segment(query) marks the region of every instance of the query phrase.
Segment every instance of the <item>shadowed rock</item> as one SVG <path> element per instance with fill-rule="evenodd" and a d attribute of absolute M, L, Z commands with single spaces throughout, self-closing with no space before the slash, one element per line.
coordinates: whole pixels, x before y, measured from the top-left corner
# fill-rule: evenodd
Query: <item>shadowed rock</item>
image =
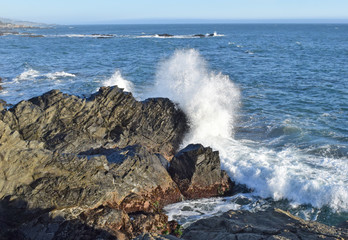
<path fill-rule="evenodd" d="M 342 229 L 331 227 L 315 222 L 305 221 L 279 209 L 276 209 L 253 213 L 246 211 L 230 211 L 225 213 L 221 216 L 200 220 L 194 223 L 185 230 L 182 237 L 187 240 L 195 240 L 208 239 L 212 240 L 229 239 L 233 240 L 242 239 L 282 239 L 286 240 L 315 239 L 348 239 L 348 232 L 346 229 Z"/>
<path fill-rule="evenodd" d="M 226 172 L 221 170 L 219 154 L 217 151 L 213 151 L 210 147 L 205 148 L 200 144 L 191 144 L 177 154 L 175 156 L 171 162 L 168 170 L 174 181 L 178 184 L 179 188 L 185 197 L 192 199 L 207 197 L 220 196 L 231 190 L 233 185 Z"/>

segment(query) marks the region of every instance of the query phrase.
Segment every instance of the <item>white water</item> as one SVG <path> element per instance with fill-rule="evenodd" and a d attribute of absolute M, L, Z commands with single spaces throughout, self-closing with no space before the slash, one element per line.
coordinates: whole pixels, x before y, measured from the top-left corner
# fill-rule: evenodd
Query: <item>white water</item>
<path fill-rule="evenodd" d="M 71 78 L 76 77 L 76 75 L 62 71 L 58 72 L 48 73 L 42 73 L 38 71 L 31 68 L 29 68 L 13 79 L 13 82 L 18 83 L 19 81 L 30 80 L 35 80 L 38 78 L 46 78 L 52 80 L 54 80 L 64 78 Z"/>
<path fill-rule="evenodd" d="M 21 73 L 20 75 L 13 79 L 15 83 L 16 82 L 24 80 L 31 80 L 39 76 L 40 75 L 39 71 L 37 71 L 33 69 L 29 68 L 31 69 L 29 69 Z"/>
<path fill-rule="evenodd" d="M 332 209 L 339 211 L 348 211 L 348 159 L 341 159 L 327 158 L 310 155 L 298 149 L 289 147 L 277 152 L 270 148 L 260 146 L 257 142 L 237 140 L 233 138 L 234 127 L 240 103 L 240 91 L 227 76 L 209 70 L 205 61 L 195 49 L 176 51 L 173 56 L 161 63 L 156 74 L 156 84 L 153 96 L 167 97 L 178 103 L 188 116 L 190 121 L 191 129 L 184 141 L 183 147 L 190 143 L 201 143 L 206 146 L 210 146 L 219 151 L 223 169 L 227 170 L 231 177 L 239 183 L 245 184 L 254 190 L 254 193 L 264 198 L 271 197 L 275 200 L 288 199 L 295 206 L 301 204 L 310 204 L 315 207 L 328 206 Z"/>
<path fill-rule="evenodd" d="M 46 77 L 50 79 L 54 80 L 58 78 L 72 77 L 76 77 L 76 75 L 62 71 L 60 72 L 58 72 L 45 74 Z"/>
<path fill-rule="evenodd" d="M 102 84 L 104 86 L 112 86 L 116 85 L 120 88 L 122 88 L 125 90 L 123 91 L 131 92 L 133 91 L 134 87 L 133 83 L 123 78 L 120 71 L 118 70 L 116 70 L 112 76 L 104 81 Z"/>

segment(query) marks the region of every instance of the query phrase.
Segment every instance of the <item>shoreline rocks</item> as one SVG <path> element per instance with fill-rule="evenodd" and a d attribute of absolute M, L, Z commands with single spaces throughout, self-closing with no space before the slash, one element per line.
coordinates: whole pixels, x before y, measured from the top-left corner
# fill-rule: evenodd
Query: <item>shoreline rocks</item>
<path fill-rule="evenodd" d="M 87 99 L 82 99 L 75 96 L 64 94 L 57 90 L 53 90 L 41 96 L 20 102 L 4 114 L 0 114 L 0 119 L 6 123 L 14 130 L 18 131 L 24 140 L 36 140 L 45 143 L 45 148 L 55 151 L 78 154 L 92 149 L 122 147 L 139 144 L 145 147 L 152 153 L 162 154 L 166 159 L 170 160 L 179 146 L 188 128 L 186 117 L 168 98 L 147 99 L 143 102 L 136 101 L 132 94 L 123 91 L 116 86 L 114 87 L 102 87 L 98 92 Z"/>
<path fill-rule="evenodd" d="M 205 148 L 200 144 L 191 144 L 175 155 L 171 162 L 168 171 L 173 179 L 178 185 L 180 190 L 185 197 L 189 199 L 194 199 L 221 196 L 232 190 L 233 184 L 230 180 L 226 172 L 221 170 L 221 165 L 218 151 L 214 151 L 209 147 Z"/>
<path fill-rule="evenodd" d="M 185 230 L 182 236 L 183 239 L 190 240 L 195 240 L 208 239 L 212 240 L 229 239 L 282 239 L 287 240 L 304 239 L 348 239 L 348 229 L 337 228 L 324 225 L 317 222 L 306 221 L 292 215 L 288 212 L 279 209 L 270 210 L 257 212 L 241 211 L 229 211 L 220 216 L 200 220 L 194 223 Z"/>
<path fill-rule="evenodd" d="M 168 218 L 163 212 L 162 206 L 185 199 L 220 196 L 233 191 L 233 184 L 225 172 L 221 171 L 219 153 L 200 144 L 190 145 L 177 153 L 180 144 L 189 127 L 186 116 L 176 105 L 166 98 L 154 98 L 139 102 L 132 95 L 116 87 L 103 87 L 89 98 L 81 98 L 54 90 L 6 109 L 6 103 L 0 101 L 0 239 L 53 239 L 131 239 L 139 236 L 138 239 L 179 239 L 181 232 L 180 226 L 174 221 L 168 223 Z M 183 239 L 189 239 L 197 233 L 204 239 L 210 234 L 209 226 L 202 225 L 202 219 L 184 231 Z M 224 226 L 228 226 L 230 212 L 221 216 L 228 220 L 207 220 L 209 225 L 219 227 L 219 222 L 227 222 Z M 253 214 L 240 215 L 253 224 Z M 226 229 L 220 228 L 216 236 L 225 236 Z M 279 213 L 269 213 L 268 219 Z M 294 230 L 301 226 L 294 224 Z M 255 233 L 260 235 L 256 227 Z"/>
<path fill-rule="evenodd" d="M 168 218 L 162 211 L 162 206 L 183 200 L 182 192 L 166 170 L 188 127 L 186 117 L 169 99 L 161 98 L 148 99 L 142 102 L 136 101 L 132 95 L 116 87 L 104 87 L 87 99 L 61 93 L 56 89 L 42 95 L 20 103 L 7 110 L 1 105 L 0 118 L 0 208 L 0 238 L 35 239 L 47 239 L 78 238 L 83 236 L 90 240 L 99 237 L 106 239 L 130 239 L 145 232 L 149 232 L 161 234 L 174 232 L 176 223 L 169 223 Z"/>

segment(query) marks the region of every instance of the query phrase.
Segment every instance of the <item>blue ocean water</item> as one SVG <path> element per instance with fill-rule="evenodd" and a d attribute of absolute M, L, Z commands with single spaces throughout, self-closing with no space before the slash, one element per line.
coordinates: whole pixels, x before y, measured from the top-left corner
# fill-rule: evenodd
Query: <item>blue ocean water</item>
<path fill-rule="evenodd" d="M 169 216 L 184 222 L 231 208 L 245 208 L 254 210 L 277 206 L 291 211 L 298 216 L 331 224 L 335 224 L 348 218 L 348 24 L 221 24 L 181 25 L 121 25 L 57 26 L 47 29 L 22 29 L 19 34 L 6 34 L 0 37 L 0 72 L 1 82 L 0 98 L 11 104 L 36 96 L 53 89 L 81 96 L 87 96 L 96 91 L 100 86 L 118 84 L 130 91 L 140 100 L 150 96 L 162 96 L 169 97 L 178 103 L 189 116 L 193 128 L 183 143 L 200 142 L 219 150 L 223 166 L 234 180 L 249 187 L 253 192 L 229 198 L 180 203 L 167 208 Z M 207 34 L 206 37 L 198 37 L 194 34 Z M 29 33 L 44 37 L 29 37 Z M 174 36 L 166 37 L 159 35 L 165 33 Z"/>

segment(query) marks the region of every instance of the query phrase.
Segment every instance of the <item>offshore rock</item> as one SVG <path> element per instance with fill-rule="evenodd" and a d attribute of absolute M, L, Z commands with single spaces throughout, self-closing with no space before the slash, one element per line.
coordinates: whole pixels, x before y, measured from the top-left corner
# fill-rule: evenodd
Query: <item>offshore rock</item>
<path fill-rule="evenodd" d="M 233 184 L 225 171 L 221 171 L 219 154 L 217 151 L 213 151 L 210 147 L 205 148 L 200 144 L 191 144 L 177 154 L 175 156 L 171 162 L 168 170 L 173 179 L 178 185 L 180 190 L 186 198 L 193 199 L 208 197 L 220 196 L 232 190 Z"/>
<path fill-rule="evenodd" d="M 169 160 L 175 153 L 188 127 L 185 114 L 180 110 L 168 99 L 164 98 L 148 99 L 142 102 L 137 101 L 132 95 L 115 86 L 116 87 L 102 87 L 98 92 L 87 99 L 65 94 L 57 90 L 53 90 L 39 97 L 33 98 L 28 101 L 22 101 L 4 113 L 0 115 L 0 119 L 10 126 L 12 130 L 18 131 L 23 139 L 29 141 L 36 140 L 45 143 L 45 148 L 65 153 L 78 153 L 98 148 L 123 148 L 130 145 L 139 144 L 147 148 L 150 153 L 159 153 Z"/>
<path fill-rule="evenodd" d="M 279 209 L 270 210 L 252 213 L 248 211 L 229 211 L 220 216 L 200 220 L 194 223 L 185 230 L 182 236 L 183 239 L 190 240 L 195 240 L 208 239 L 212 240 L 229 239 L 233 240 L 242 239 L 252 239 L 256 240 L 267 239 L 297 240 L 304 239 L 308 240 L 315 239 L 348 239 L 348 230 L 328 226 L 315 222 L 306 221 L 294 216 L 289 213 Z"/>

